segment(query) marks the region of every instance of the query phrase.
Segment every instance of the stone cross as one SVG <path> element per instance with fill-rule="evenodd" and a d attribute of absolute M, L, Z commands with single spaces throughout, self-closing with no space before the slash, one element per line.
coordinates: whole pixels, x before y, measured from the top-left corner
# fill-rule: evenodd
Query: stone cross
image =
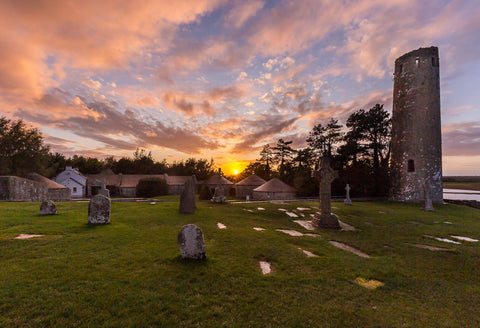
<path fill-rule="evenodd" d="M 344 200 L 344 204 L 348 205 L 352 205 L 352 202 L 350 198 L 350 189 L 351 189 L 349 185 L 350 184 L 347 184 L 345 189 L 346 191 L 346 199 Z"/>
<path fill-rule="evenodd" d="M 322 228 L 335 229 L 340 229 L 338 219 L 335 215 L 331 213 L 331 185 L 332 181 L 338 177 L 338 172 L 333 170 L 330 165 L 330 157 L 325 156 L 321 158 L 319 171 L 315 171 L 315 177 L 319 180 L 320 188 L 320 196 L 319 201 L 320 213 L 316 214 L 312 221 L 317 226 Z"/>

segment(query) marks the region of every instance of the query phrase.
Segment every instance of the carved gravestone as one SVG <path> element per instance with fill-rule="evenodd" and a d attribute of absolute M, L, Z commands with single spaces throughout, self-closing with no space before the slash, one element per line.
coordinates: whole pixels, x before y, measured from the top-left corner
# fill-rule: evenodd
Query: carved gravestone
<path fill-rule="evenodd" d="M 41 206 L 40 207 L 40 214 L 43 215 L 55 215 L 57 214 L 57 210 L 56 205 L 53 201 L 49 200 L 42 202 Z"/>
<path fill-rule="evenodd" d="M 180 199 L 180 203 L 179 212 L 182 213 L 186 213 L 190 214 L 194 213 L 196 208 L 195 189 L 193 179 L 188 179 L 185 184 Z"/>
<path fill-rule="evenodd" d="M 352 202 L 350 196 L 350 189 L 351 189 L 349 185 L 350 184 L 347 184 L 345 189 L 346 191 L 346 197 L 344 201 L 344 204 L 348 205 L 352 205 Z"/>
<path fill-rule="evenodd" d="M 89 205 L 88 212 L 88 224 L 106 224 L 110 223 L 111 203 L 110 199 L 102 195 L 98 194 L 91 198 Z"/>
<path fill-rule="evenodd" d="M 340 227 L 337 216 L 331 212 L 331 183 L 334 179 L 338 177 L 338 173 L 330 167 L 330 159 L 325 156 L 321 159 L 319 171 L 316 171 L 315 174 L 320 183 L 320 202 L 319 206 L 321 211 L 320 213 L 316 213 L 312 221 L 317 227 L 331 229 L 340 229 Z"/>
<path fill-rule="evenodd" d="M 181 231 L 178 233 L 177 237 L 179 244 L 181 254 L 182 258 L 189 259 L 204 259 L 206 258 L 204 237 L 201 229 L 197 226 L 193 224 L 189 224 L 182 227 Z"/>
<path fill-rule="evenodd" d="M 211 200 L 212 202 L 221 203 L 226 202 L 225 191 L 222 185 L 220 183 L 216 186 L 213 198 Z"/>

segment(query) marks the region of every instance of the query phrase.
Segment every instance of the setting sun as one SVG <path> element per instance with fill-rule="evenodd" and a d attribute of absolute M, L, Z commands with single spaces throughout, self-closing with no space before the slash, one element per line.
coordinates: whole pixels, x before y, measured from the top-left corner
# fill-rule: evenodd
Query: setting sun
<path fill-rule="evenodd" d="M 242 172 L 245 168 L 250 162 L 248 161 L 234 161 L 236 162 L 232 162 L 221 164 L 219 165 L 223 172 L 227 175 L 237 175 Z"/>

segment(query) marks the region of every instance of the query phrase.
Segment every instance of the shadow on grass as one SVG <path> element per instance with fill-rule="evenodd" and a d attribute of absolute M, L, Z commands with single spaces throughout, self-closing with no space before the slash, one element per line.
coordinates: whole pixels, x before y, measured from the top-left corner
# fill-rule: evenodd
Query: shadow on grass
<path fill-rule="evenodd" d="M 174 258 L 168 261 L 175 265 L 193 268 L 198 267 L 204 267 L 208 265 L 209 261 L 208 257 L 204 259 L 190 259 L 182 258 L 180 254 Z"/>

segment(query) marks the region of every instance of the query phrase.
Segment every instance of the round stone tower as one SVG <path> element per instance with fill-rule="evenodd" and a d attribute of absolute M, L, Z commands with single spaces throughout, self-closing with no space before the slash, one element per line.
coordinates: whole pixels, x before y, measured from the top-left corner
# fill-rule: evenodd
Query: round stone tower
<path fill-rule="evenodd" d="M 391 171 L 391 182 L 390 199 L 398 201 L 422 201 L 427 197 L 438 203 L 443 201 L 442 174 L 442 157 L 439 71 L 438 47 L 429 47 L 412 51 L 398 58 L 395 63 L 393 98 L 391 159 L 390 167 Z"/>

